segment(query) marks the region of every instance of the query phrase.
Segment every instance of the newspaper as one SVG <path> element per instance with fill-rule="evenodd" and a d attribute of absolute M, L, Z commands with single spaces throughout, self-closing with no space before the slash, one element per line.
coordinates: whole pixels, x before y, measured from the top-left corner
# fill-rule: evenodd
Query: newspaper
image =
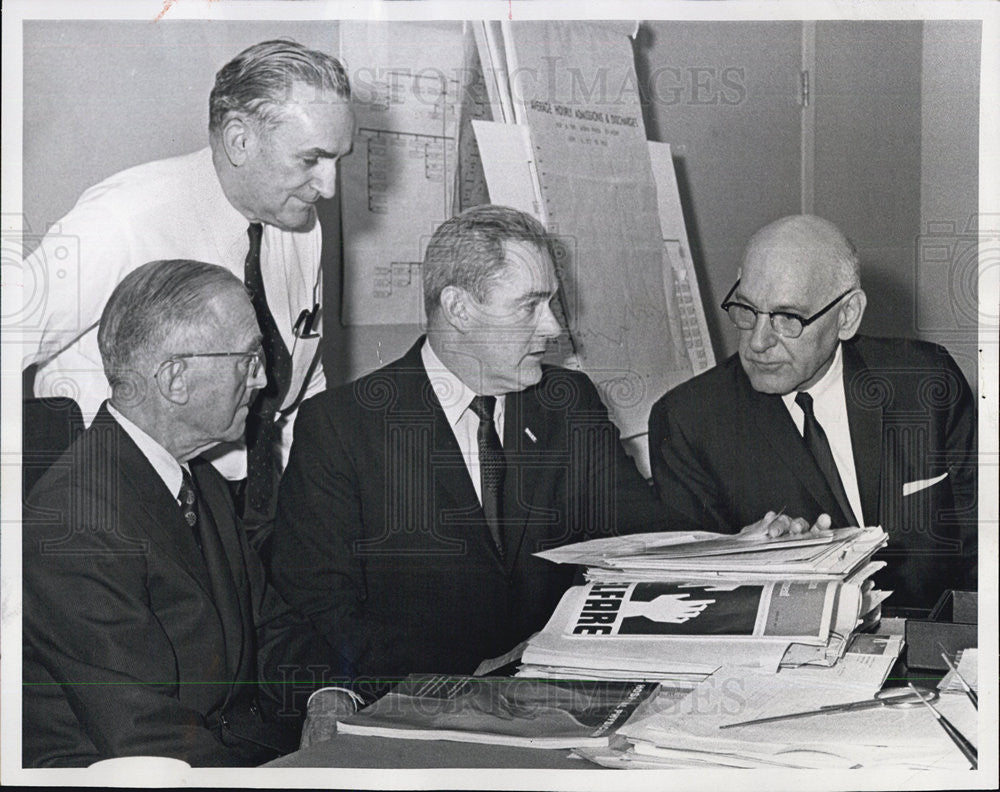
<path fill-rule="evenodd" d="M 540 557 L 556 563 L 569 563 L 590 566 L 595 577 L 601 574 L 595 569 L 655 575 L 662 579 L 664 573 L 685 574 L 690 571 L 716 575 L 730 572 L 768 575 L 781 574 L 825 575 L 843 577 L 870 559 L 871 555 L 887 543 L 888 537 L 880 526 L 864 528 L 844 528 L 814 534 L 767 539 L 744 534 L 731 535 L 706 532 L 671 533 L 655 532 L 590 540 L 536 553 Z"/>
<path fill-rule="evenodd" d="M 849 636 L 858 625 L 863 598 L 859 585 L 830 582 L 803 582 L 788 581 L 747 584 L 654 582 L 598 583 L 574 587 L 566 593 L 544 629 L 528 641 L 518 676 L 551 676 L 567 674 L 573 668 L 578 675 L 598 679 L 633 678 L 689 684 L 705 679 L 724 664 L 775 673 L 788 657 L 793 665 L 835 663 L 843 654 Z"/>
<path fill-rule="evenodd" d="M 599 640 L 661 637 L 672 640 L 698 639 L 753 640 L 760 638 L 780 638 L 819 644 L 826 643 L 839 587 L 836 583 L 795 582 L 742 584 L 720 583 L 640 582 L 636 583 L 596 584 L 571 588 L 564 596 L 544 631 L 565 636 L 569 641 L 590 637 Z"/>
<path fill-rule="evenodd" d="M 627 751 L 619 751 L 613 760 L 626 766 L 684 766 L 826 768 L 874 767 L 887 765 L 968 769 L 968 763 L 924 708 L 881 707 L 854 712 L 818 713 L 812 717 L 720 728 L 763 717 L 806 711 L 867 699 L 870 693 L 858 687 L 864 679 L 869 691 L 898 646 L 898 642 L 885 641 L 875 662 L 858 664 L 850 674 L 839 676 L 828 670 L 807 674 L 781 672 L 778 676 L 752 673 L 742 668 L 723 667 L 680 701 L 670 701 L 661 706 L 651 703 L 642 717 L 635 718 L 620 731 L 632 743 Z M 937 704 L 963 734 L 976 742 L 976 718 L 971 704 L 956 697 Z M 603 765 L 602 757 L 612 759 L 607 751 L 589 756 Z M 640 765 L 630 764 L 633 757 L 638 757 Z"/>

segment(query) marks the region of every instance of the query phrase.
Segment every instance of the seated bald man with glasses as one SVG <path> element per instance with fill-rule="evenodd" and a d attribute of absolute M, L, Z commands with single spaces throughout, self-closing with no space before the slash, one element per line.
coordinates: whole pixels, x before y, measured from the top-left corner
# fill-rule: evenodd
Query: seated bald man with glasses
<path fill-rule="evenodd" d="M 199 454 L 221 443 L 242 437 L 252 397 L 267 383 L 256 314 L 241 280 L 220 266 L 187 260 L 152 261 L 130 272 L 113 291 L 101 317 L 97 341 L 113 395 L 100 408 L 92 424 L 39 481 L 25 503 L 23 533 L 23 762 L 25 766 L 84 766 L 103 759 L 137 755 L 173 756 L 195 766 L 251 766 L 296 748 L 307 693 L 320 684 L 331 650 L 266 582 L 261 563 L 240 531 L 226 480 Z M 351 693 L 328 689 L 308 703 L 307 737 L 326 718 L 355 711 Z"/>
<path fill-rule="evenodd" d="M 858 336 L 867 300 L 860 281 L 860 262 L 855 248 L 833 224 L 814 216 L 789 216 L 764 227 L 748 242 L 738 279 L 721 305 L 738 331 L 738 353 L 707 372 L 666 393 L 651 409 L 648 438 L 655 485 L 673 526 L 732 532 L 761 519 L 780 525 L 832 527 L 880 524 L 889 533 L 889 546 L 879 555 L 888 565 L 875 579 L 880 587 L 894 590 L 893 605 L 929 608 L 946 588 L 975 588 L 977 556 L 976 497 L 976 414 L 972 392 L 958 367 L 943 347 L 919 341 Z"/>

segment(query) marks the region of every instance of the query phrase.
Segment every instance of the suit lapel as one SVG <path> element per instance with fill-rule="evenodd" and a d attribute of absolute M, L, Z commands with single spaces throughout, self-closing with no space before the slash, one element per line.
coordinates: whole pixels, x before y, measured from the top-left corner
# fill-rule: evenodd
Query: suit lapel
<path fill-rule="evenodd" d="M 431 433 L 430 448 L 418 447 L 412 449 L 416 456 L 412 461 L 414 469 L 425 469 L 430 477 L 427 484 L 435 494 L 434 520 L 446 513 L 448 519 L 474 526 L 472 534 L 464 537 L 465 541 L 475 542 L 499 562 L 490 532 L 460 447 L 424 367 L 420 351 L 423 342 L 422 338 L 395 364 L 399 398 L 390 410 L 398 416 L 419 417 L 429 424 Z M 407 424 L 412 428 L 417 423 L 410 419 Z M 390 448 L 398 445 L 390 442 Z"/>
<path fill-rule="evenodd" d="M 524 391 L 506 394 L 504 410 L 504 432 L 503 443 L 507 465 L 507 470 L 504 488 L 504 526 L 505 566 L 511 568 L 519 553 L 542 470 L 525 464 L 535 446 L 547 448 L 547 425 L 539 420 L 535 400 L 527 396 Z"/>
<path fill-rule="evenodd" d="M 870 523 L 880 522 L 882 518 L 880 504 L 881 471 L 883 434 L 882 427 L 883 400 L 867 405 L 863 405 L 861 397 L 865 392 L 865 380 L 868 375 L 868 370 L 856 346 L 850 343 L 844 343 L 843 350 L 845 399 L 847 410 L 852 449 L 863 514 L 862 521 Z"/>
<path fill-rule="evenodd" d="M 780 396 L 755 392 L 741 370 L 740 378 L 750 415 L 763 439 L 772 449 L 776 458 L 794 475 L 819 505 L 821 509 L 833 518 L 835 525 L 845 526 L 850 522 L 837 503 L 829 486 L 818 465 L 806 446 Z M 766 475 L 766 471 L 762 471 L 761 476 Z"/>
<path fill-rule="evenodd" d="M 215 485 L 205 473 L 204 467 L 210 463 L 195 459 L 191 464 L 192 474 L 198 486 L 202 503 L 199 511 L 204 560 L 208 569 L 216 607 L 224 631 L 227 650 L 227 667 L 232 677 L 236 676 L 241 664 L 245 644 L 244 635 L 249 620 L 252 630 L 252 615 L 243 609 L 235 578 L 236 571 L 242 568 L 243 560 L 234 517 L 228 494 Z"/>
<path fill-rule="evenodd" d="M 103 405 L 94 420 L 91 430 L 98 432 L 104 461 L 119 471 L 122 487 L 119 496 L 123 505 L 132 503 L 147 516 L 142 521 L 144 534 L 193 579 L 210 596 L 211 585 L 207 570 L 190 528 L 184 520 L 177 502 L 145 456 Z"/>

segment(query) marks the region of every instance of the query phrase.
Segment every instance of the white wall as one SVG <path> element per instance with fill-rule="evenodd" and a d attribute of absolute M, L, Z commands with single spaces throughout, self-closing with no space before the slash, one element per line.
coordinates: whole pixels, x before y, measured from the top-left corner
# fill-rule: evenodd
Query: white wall
<path fill-rule="evenodd" d="M 951 265 L 929 266 L 919 256 L 920 237 L 929 222 L 946 221 L 963 231 L 976 206 L 979 22 L 832 22 L 817 24 L 816 208 L 857 240 L 867 261 L 866 285 L 874 296 L 866 326 L 878 333 L 921 336 L 946 343 L 975 385 L 975 317 Z M 27 21 L 24 26 L 24 213 L 31 230 L 40 234 L 69 209 L 84 188 L 127 166 L 200 148 L 207 142 L 207 102 L 215 71 L 244 46 L 268 38 L 288 35 L 310 46 L 337 52 L 338 22 L 180 21 Z M 662 22 L 646 23 L 635 48 L 639 75 L 662 70 L 645 112 L 650 137 L 672 143 L 709 325 L 718 357 L 734 352 L 734 334 L 716 306 L 731 284 L 742 248 L 754 230 L 779 216 L 799 211 L 800 137 L 798 95 L 802 24 L 795 22 Z M 339 325 L 340 265 L 336 202 L 320 207 L 324 233 L 326 365 L 330 381 L 345 381 L 401 354 L 420 332 L 416 325 L 345 328 Z"/>

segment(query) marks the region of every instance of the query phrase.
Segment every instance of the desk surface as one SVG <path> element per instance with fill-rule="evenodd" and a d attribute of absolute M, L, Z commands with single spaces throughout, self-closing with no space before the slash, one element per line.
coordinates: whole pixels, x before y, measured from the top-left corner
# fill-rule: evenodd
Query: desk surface
<path fill-rule="evenodd" d="M 293 753 L 268 763 L 265 767 L 329 767 L 352 768 L 493 768 L 514 769 L 519 768 L 573 770 L 601 770 L 595 764 L 582 760 L 569 758 L 569 751 L 565 749 L 534 749 L 438 740 L 433 741 L 384 738 L 353 735 L 337 735 L 332 739 Z"/>

